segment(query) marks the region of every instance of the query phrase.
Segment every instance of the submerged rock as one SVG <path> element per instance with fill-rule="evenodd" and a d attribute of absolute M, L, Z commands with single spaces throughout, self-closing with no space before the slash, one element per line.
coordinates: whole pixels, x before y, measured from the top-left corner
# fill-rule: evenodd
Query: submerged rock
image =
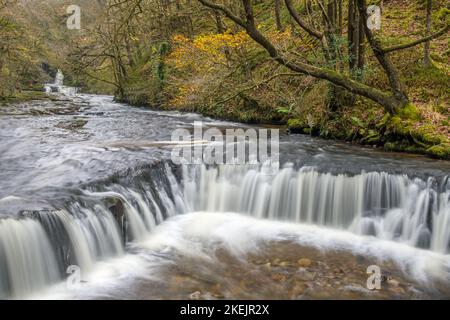
<path fill-rule="evenodd" d="M 310 267 L 312 263 L 313 262 L 309 259 L 306 258 L 302 258 L 298 260 L 297 263 L 300 267 Z"/>
<path fill-rule="evenodd" d="M 72 130 L 79 129 L 83 128 L 88 122 L 88 121 L 82 118 L 75 118 L 74 120 L 66 122 L 61 122 L 56 125 L 56 127 L 64 129 Z"/>

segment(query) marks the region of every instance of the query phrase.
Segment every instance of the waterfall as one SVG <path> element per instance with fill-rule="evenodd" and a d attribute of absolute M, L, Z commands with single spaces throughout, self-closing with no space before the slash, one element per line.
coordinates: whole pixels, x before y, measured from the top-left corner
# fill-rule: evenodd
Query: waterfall
<path fill-rule="evenodd" d="M 78 88 L 74 87 L 64 86 L 64 75 L 60 69 L 58 69 L 56 74 L 55 77 L 54 83 L 50 83 L 44 84 L 44 88 L 46 93 L 58 92 L 59 93 L 66 95 L 74 95 L 78 92 Z"/>
<path fill-rule="evenodd" d="M 57 73 L 55 77 L 54 85 L 57 86 L 63 86 L 64 76 L 61 70 L 59 69 L 58 68 Z"/>
<path fill-rule="evenodd" d="M 304 167 L 297 170 L 291 165 L 287 165 L 273 174 L 268 175 L 265 166 L 246 165 L 248 166 L 221 166 L 208 168 L 203 165 L 184 169 L 184 188 L 185 196 L 192 211 L 236 212 L 256 217 L 319 225 L 346 230 L 359 234 L 372 236 L 387 240 L 397 241 L 443 253 L 450 252 L 450 187 L 448 182 L 439 186 L 432 177 L 426 182 L 419 179 L 411 179 L 404 175 L 396 175 L 383 172 L 362 172 L 356 175 L 321 173 L 310 167 Z"/>
<path fill-rule="evenodd" d="M 311 167 L 296 168 L 288 164 L 281 168 L 276 165 L 247 165 L 207 167 L 203 165 L 197 165 L 174 168 L 166 164 L 137 171 L 134 177 L 117 178 L 75 190 L 66 200 L 48 204 L 51 209 L 22 211 L 15 215 L 2 215 L 0 221 L 0 298 L 24 297 L 57 282 L 64 281 L 68 266 L 77 265 L 83 274 L 92 270 L 97 262 L 124 254 L 130 242 L 144 240 L 156 226 L 171 216 L 195 211 L 228 212 L 240 213 L 262 219 L 269 219 L 324 226 L 387 240 L 400 242 L 445 254 L 450 251 L 450 183 L 448 177 L 439 181 L 433 178 L 426 180 L 382 172 L 363 172 L 354 175 L 320 172 Z"/>
<path fill-rule="evenodd" d="M 0 298 L 10 297 L 21 297 L 35 290 L 43 288 L 44 286 L 57 280 L 59 274 L 58 267 L 55 256 L 48 238 L 42 226 L 36 221 L 29 219 L 18 220 L 12 219 L 1 219 L 0 225 Z"/>
<path fill-rule="evenodd" d="M 154 169 L 154 176 L 138 179 L 132 185 L 125 187 L 119 184 L 102 185 L 86 190 L 81 190 L 62 207 L 54 210 L 21 211 L 17 216 L 5 216 L 0 219 L 0 298 L 22 298 L 61 280 L 67 276 L 66 271 L 69 266 L 77 265 L 83 274 L 91 271 L 96 262 L 124 254 L 127 242 L 143 240 L 157 225 L 170 216 L 184 212 L 182 191 L 169 166 Z"/>

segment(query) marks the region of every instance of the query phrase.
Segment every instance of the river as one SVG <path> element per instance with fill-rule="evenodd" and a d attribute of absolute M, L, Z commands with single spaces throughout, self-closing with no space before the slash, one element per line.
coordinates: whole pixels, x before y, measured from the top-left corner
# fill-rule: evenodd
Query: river
<path fill-rule="evenodd" d="M 192 128 L 194 121 L 202 121 L 205 126 L 223 128 L 256 128 L 252 126 L 206 118 L 196 114 L 147 110 L 114 102 L 111 96 L 77 94 L 59 97 L 53 101 L 35 101 L 0 107 L 0 298 L 118 299 L 199 298 L 359 298 L 346 293 L 365 291 L 366 267 L 376 263 L 406 283 L 411 293 L 402 285 L 396 285 L 400 297 L 448 297 L 450 274 L 450 163 L 415 155 L 388 153 L 375 149 L 301 135 L 280 134 L 280 165 L 267 174 L 266 165 L 176 165 L 171 162 L 171 134 L 177 128 Z M 351 265 L 343 277 L 328 286 L 317 279 L 325 263 L 338 271 Z M 300 281 L 310 293 L 285 295 L 286 276 L 303 272 Z M 297 259 L 300 265 L 312 260 L 315 272 L 297 268 Z M 376 298 L 393 298 L 380 293 Z M 300 261 L 303 254 L 308 254 L 308 259 Z"/>

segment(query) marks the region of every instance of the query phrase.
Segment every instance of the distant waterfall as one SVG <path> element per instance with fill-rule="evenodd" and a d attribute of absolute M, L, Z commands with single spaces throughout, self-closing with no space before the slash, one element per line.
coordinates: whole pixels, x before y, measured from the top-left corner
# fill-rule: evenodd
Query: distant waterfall
<path fill-rule="evenodd" d="M 64 82 L 64 76 L 61 70 L 59 69 L 58 68 L 57 75 L 56 73 L 54 84 L 57 86 L 62 86 L 64 85 L 63 80 Z"/>
<path fill-rule="evenodd" d="M 419 179 L 410 179 L 405 175 L 394 175 L 383 172 L 365 172 L 352 176 L 342 174 L 320 173 L 308 166 L 296 171 L 291 165 L 275 171 L 264 166 L 222 166 L 207 169 L 204 165 L 185 170 L 184 184 L 185 188 L 185 198 L 189 200 L 189 205 L 192 211 L 211 211 L 244 213 L 257 217 L 321 225 L 348 230 L 358 234 L 372 235 L 384 239 L 402 242 L 415 246 L 429 249 L 443 253 L 450 252 L 450 183 L 447 176 L 440 185 L 432 178 L 425 182 Z"/>
<path fill-rule="evenodd" d="M 60 93 L 67 95 L 73 95 L 77 93 L 78 92 L 78 88 L 74 87 L 64 86 L 64 75 L 60 69 L 58 69 L 56 74 L 55 77 L 54 83 L 48 83 L 44 85 L 44 88 L 47 93 L 57 92 Z"/>

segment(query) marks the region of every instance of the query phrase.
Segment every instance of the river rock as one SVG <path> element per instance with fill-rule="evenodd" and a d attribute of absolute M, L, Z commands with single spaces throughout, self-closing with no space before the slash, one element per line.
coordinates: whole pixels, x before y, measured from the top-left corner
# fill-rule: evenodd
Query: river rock
<path fill-rule="evenodd" d="M 56 127 L 60 128 L 65 129 L 73 130 L 82 128 L 86 125 L 88 121 L 84 119 L 80 118 L 78 118 L 68 122 L 61 122 L 56 125 Z"/>
<path fill-rule="evenodd" d="M 272 269 L 271 263 L 269 262 L 263 265 L 264 269 L 265 269 L 270 272 Z"/>
<path fill-rule="evenodd" d="M 295 277 L 300 280 L 305 281 L 313 281 L 316 277 L 317 274 L 314 272 L 310 272 L 303 268 L 296 273 Z"/>
<path fill-rule="evenodd" d="M 310 267 L 312 265 L 312 261 L 310 259 L 304 258 L 302 258 L 298 260 L 297 263 L 300 267 Z"/>
<path fill-rule="evenodd" d="M 278 264 L 282 267 L 287 267 L 291 264 L 290 263 L 286 261 L 283 261 Z"/>
<path fill-rule="evenodd" d="M 388 277 L 387 282 L 389 285 L 390 286 L 395 287 L 399 287 L 400 284 L 399 281 L 396 280 L 391 278 L 389 278 Z"/>
<path fill-rule="evenodd" d="M 192 300 L 200 300 L 201 296 L 201 292 L 199 291 L 195 291 L 197 292 L 194 292 L 189 295 L 189 299 Z"/>
<path fill-rule="evenodd" d="M 276 273 L 272 275 L 272 278 L 273 280 L 278 282 L 282 282 L 286 281 L 286 276 L 284 274 L 278 273 Z"/>
<path fill-rule="evenodd" d="M 302 295 L 308 287 L 303 283 L 297 281 L 290 291 L 290 296 L 294 298 L 296 298 Z"/>
<path fill-rule="evenodd" d="M 396 294 L 397 295 L 405 295 L 405 290 L 401 287 L 392 287 L 388 289 L 390 290 L 388 291 L 390 291 Z"/>

